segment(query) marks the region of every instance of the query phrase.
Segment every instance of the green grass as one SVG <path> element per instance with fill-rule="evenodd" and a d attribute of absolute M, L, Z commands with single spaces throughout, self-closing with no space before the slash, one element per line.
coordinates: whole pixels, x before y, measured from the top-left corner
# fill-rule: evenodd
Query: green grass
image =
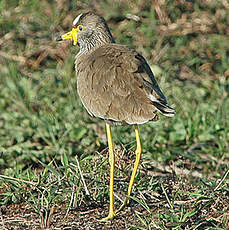
<path fill-rule="evenodd" d="M 90 1 L 78 1 L 71 4 L 65 0 L 62 4 L 51 1 L 10 1 L 2 0 L 0 4 L 1 16 L 0 27 L 0 183 L 1 227 L 9 228 L 13 226 L 35 229 L 73 226 L 81 228 L 147 229 L 226 229 L 228 225 L 228 207 L 229 123 L 229 50 L 227 21 L 229 20 L 225 3 L 212 1 L 167 2 L 157 8 L 149 1 L 131 1 L 131 5 L 123 1 L 101 1 L 100 5 L 94 3 L 94 9 L 105 17 L 117 42 L 131 46 L 144 55 L 150 64 L 163 91 L 172 107 L 176 109 L 176 115 L 173 119 L 161 117 L 160 121 L 141 125 L 140 129 L 144 153 L 141 166 L 137 176 L 130 206 L 125 212 L 110 223 L 103 224 L 95 221 L 107 212 L 108 202 L 109 167 L 104 125 L 103 121 L 89 116 L 79 100 L 76 90 L 76 77 L 74 73 L 74 55 L 79 51 L 69 43 L 56 43 L 54 38 L 70 29 L 72 20 L 79 12 L 89 9 Z M 115 188 L 116 206 L 121 205 L 117 196 L 122 199 L 126 193 L 134 159 L 135 139 L 133 127 L 114 127 L 113 133 L 116 150 Z M 140 16 L 140 21 L 135 21 L 128 14 Z M 11 222 L 12 218 L 19 218 L 19 222 Z M 25 211 L 29 216 L 22 215 Z"/>

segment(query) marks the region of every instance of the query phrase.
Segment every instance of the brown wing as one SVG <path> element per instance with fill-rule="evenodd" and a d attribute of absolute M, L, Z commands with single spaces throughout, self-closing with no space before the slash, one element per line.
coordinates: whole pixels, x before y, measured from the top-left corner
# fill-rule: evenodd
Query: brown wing
<path fill-rule="evenodd" d="M 97 49 L 86 57 L 82 55 L 76 60 L 77 80 L 77 86 L 78 92 L 83 104 L 91 115 L 105 119 L 130 124 L 137 124 L 144 123 L 150 120 L 156 119 L 156 111 L 158 110 L 166 115 L 174 115 L 174 110 L 168 106 L 166 100 L 157 83 L 150 68 L 143 57 L 134 51 L 124 46 L 113 44 L 108 44 Z"/>

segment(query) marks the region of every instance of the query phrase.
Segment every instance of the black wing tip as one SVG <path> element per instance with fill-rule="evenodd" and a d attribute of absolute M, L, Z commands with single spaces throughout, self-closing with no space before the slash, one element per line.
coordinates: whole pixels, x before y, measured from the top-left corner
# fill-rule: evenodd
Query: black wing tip
<path fill-rule="evenodd" d="M 155 101 L 152 101 L 152 104 L 156 107 L 158 111 L 162 113 L 163 115 L 169 117 L 173 117 L 176 113 L 174 109 L 167 104 L 163 104 L 159 102 Z"/>

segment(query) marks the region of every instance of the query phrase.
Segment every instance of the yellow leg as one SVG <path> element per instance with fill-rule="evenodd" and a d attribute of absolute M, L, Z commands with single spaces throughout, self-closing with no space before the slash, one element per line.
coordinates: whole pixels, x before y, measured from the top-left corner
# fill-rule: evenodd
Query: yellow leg
<path fill-rule="evenodd" d="M 109 220 L 113 218 L 115 214 L 114 213 L 114 202 L 113 195 L 114 177 L 114 168 L 115 164 L 114 149 L 112 138 L 111 127 L 110 125 L 106 123 L 107 138 L 108 140 L 109 154 L 110 172 L 110 184 L 109 189 L 110 203 L 109 212 L 108 216 L 102 219 L 101 220 L 101 221 L 105 221 Z"/>
<path fill-rule="evenodd" d="M 127 196 L 117 212 L 117 213 L 123 210 L 126 206 L 129 200 L 129 197 L 131 193 L 134 181 L 139 164 L 141 156 L 142 150 L 142 148 L 140 140 L 140 135 L 138 125 L 135 125 L 135 132 L 137 145 L 136 150 L 136 159 L 134 165 L 134 166 L 131 177 L 129 184 Z"/>

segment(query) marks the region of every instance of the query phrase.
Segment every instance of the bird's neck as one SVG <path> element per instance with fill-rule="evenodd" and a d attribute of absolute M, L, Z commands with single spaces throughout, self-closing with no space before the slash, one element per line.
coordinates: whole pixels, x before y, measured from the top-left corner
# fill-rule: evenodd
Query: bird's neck
<path fill-rule="evenodd" d="M 115 41 L 110 32 L 111 31 L 107 31 L 106 33 L 98 31 L 94 32 L 96 33 L 91 34 L 91 36 L 85 39 L 84 37 L 84 41 L 79 43 L 80 49 L 80 54 L 83 54 L 91 52 L 102 46 L 106 44 L 113 43 L 115 43 Z"/>

